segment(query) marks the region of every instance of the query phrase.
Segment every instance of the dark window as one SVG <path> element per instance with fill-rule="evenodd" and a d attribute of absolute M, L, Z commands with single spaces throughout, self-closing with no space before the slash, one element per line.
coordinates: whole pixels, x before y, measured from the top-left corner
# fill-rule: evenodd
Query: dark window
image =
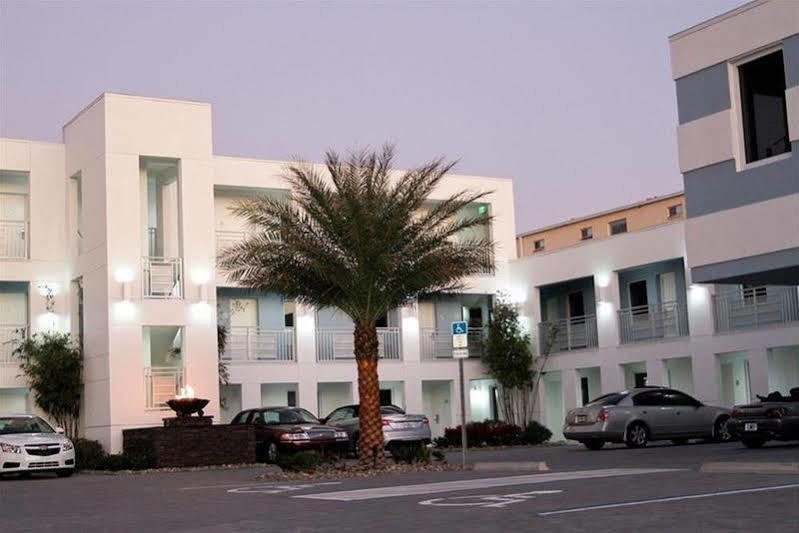
<path fill-rule="evenodd" d="M 591 401 L 589 405 L 599 405 L 603 406 L 616 405 L 623 399 L 627 397 L 627 394 L 615 393 L 611 393 L 600 396 Z"/>
<path fill-rule="evenodd" d="M 380 405 L 384 406 L 392 404 L 392 389 L 382 389 L 379 391 Z"/>
<path fill-rule="evenodd" d="M 354 409 L 351 407 L 345 407 L 334 410 L 328 417 L 326 422 L 334 422 L 353 418 L 355 415 Z"/>
<path fill-rule="evenodd" d="M 534 241 L 534 250 L 535 252 L 542 251 L 545 249 L 545 239 L 541 239 L 539 240 Z"/>
<path fill-rule="evenodd" d="M 768 299 L 768 291 L 767 287 L 760 286 L 756 287 L 752 287 L 744 284 L 743 289 L 743 299 L 746 304 L 766 303 Z"/>
<path fill-rule="evenodd" d="M 635 386 L 636 388 L 645 387 L 647 384 L 647 373 L 645 372 L 634 373 L 634 378 Z"/>
<path fill-rule="evenodd" d="M 668 209 L 668 214 L 669 218 L 674 218 L 679 217 L 683 215 L 683 205 L 681 204 L 675 204 L 677 205 L 670 206 Z"/>
<path fill-rule="evenodd" d="M 468 327 L 472 327 L 476 328 L 483 327 L 483 309 L 480 307 L 471 307 L 468 311 L 468 318 L 467 316 L 468 323 Z"/>
<path fill-rule="evenodd" d="M 287 406 L 292 407 L 296 407 L 296 391 L 292 390 L 288 390 L 290 391 L 287 391 Z"/>
<path fill-rule="evenodd" d="M 628 232 L 627 231 L 627 223 L 626 218 L 624 219 L 617 220 L 609 223 L 609 229 L 610 235 L 614 235 Z"/>
<path fill-rule="evenodd" d="M 633 404 L 636 406 L 655 406 L 664 405 L 664 396 L 662 391 L 658 390 L 654 391 L 648 391 L 640 393 L 633 397 Z"/>
<path fill-rule="evenodd" d="M 247 416 L 251 412 L 247 411 L 243 411 L 236 415 L 231 422 L 231 424 L 244 424 L 246 420 Z"/>
<path fill-rule="evenodd" d="M 582 404 L 585 405 L 589 403 L 589 383 L 587 377 L 581 377 L 581 390 Z"/>
<path fill-rule="evenodd" d="M 375 325 L 376 327 L 381 328 L 385 328 L 389 327 L 388 318 L 388 314 L 384 314 L 376 320 Z"/>
<path fill-rule="evenodd" d="M 292 312 L 290 313 L 285 313 L 284 316 L 284 327 L 289 328 L 294 327 L 294 313 Z"/>
<path fill-rule="evenodd" d="M 404 411 L 400 408 L 396 406 L 392 405 L 389 405 L 385 406 L 381 406 L 381 414 L 384 415 L 400 414 L 404 414 Z"/>
<path fill-rule="evenodd" d="M 664 391 L 665 405 L 674 406 L 693 406 L 697 404 L 697 401 L 693 398 L 681 392 L 677 391 L 669 390 L 671 391 Z"/>
<path fill-rule="evenodd" d="M 585 316 L 585 311 L 583 295 L 582 291 L 581 291 L 568 294 L 568 302 L 569 318 L 580 317 Z"/>
<path fill-rule="evenodd" d="M 745 144 L 746 162 L 749 163 L 791 151 L 788 131 L 785 92 L 785 76 L 782 50 L 780 50 L 741 65 L 738 69 L 739 73 L 744 140 Z"/>
<path fill-rule="evenodd" d="M 593 238 L 593 228 L 591 227 L 585 227 L 581 229 L 581 240 L 589 240 Z"/>
<path fill-rule="evenodd" d="M 629 287 L 630 307 L 639 307 L 648 305 L 647 284 L 646 280 L 641 280 L 629 283 Z"/>

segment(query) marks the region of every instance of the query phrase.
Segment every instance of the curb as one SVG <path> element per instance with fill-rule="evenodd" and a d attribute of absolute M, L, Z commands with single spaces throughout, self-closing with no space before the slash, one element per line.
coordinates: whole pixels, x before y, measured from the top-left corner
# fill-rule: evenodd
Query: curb
<path fill-rule="evenodd" d="M 522 461 L 520 462 L 475 462 L 473 465 L 472 470 L 477 471 L 493 471 L 516 472 L 541 472 L 550 471 L 545 461 Z"/>
<path fill-rule="evenodd" d="M 700 472 L 707 473 L 740 473 L 763 474 L 799 474 L 799 463 L 793 462 L 785 462 L 781 463 L 773 462 L 710 462 L 708 463 L 703 463 L 700 468 Z"/>

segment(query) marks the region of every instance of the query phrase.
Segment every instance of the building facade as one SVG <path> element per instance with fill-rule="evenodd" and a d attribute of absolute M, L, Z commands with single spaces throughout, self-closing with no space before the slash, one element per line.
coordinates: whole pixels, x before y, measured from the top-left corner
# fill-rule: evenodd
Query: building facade
<path fill-rule="evenodd" d="M 159 424 L 166 414 L 164 402 L 188 384 L 198 396 L 211 400 L 207 411 L 225 423 L 238 409 L 266 405 L 299 405 L 323 417 L 337 406 L 357 401 L 357 375 L 352 352 L 352 324 L 340 311 L 299 306 L 275 294 L 261 294 L 239 288 L 214 268 L 218 251 L 246 235 L 248 228 L 228 211 L 234 201 L 252 194 L 287 195 L 287 184 L 280 178 L 285 162 L 217 156 L 212 151 L 211 106 L 204 103 L 104 94 L 63 127 L 63 143 L 0 139 L 0 334 L 0 411 L 35 411 L 27 386 L 11 354 L 14 339 L 46 330 L 70 331 L 82 341 L 85 359 L 83 433 L 115 452 L 121 448 L 121 429 Z M 495 216 L 486 231 L 496 243 L 494 273 L 468 278 L 465 291 L 391 310 L 380 325 L 381 357 L 381 397 L 410 411 L 427 413 L 435 434 L 458 419 L 457 366 L 451 357 L 450 321 L 464 319 L 470 322 L 474 358 L 465 364 L 470 389 L 467 416 L 481 420 L 492 416 L 492 382 L 486 378 L 477 359 L 488 322 L 493 294 L 508 285 L 509 262 L 516 254 L 511 180 L 452 175 L 431 196 L 432 201 L 463 189 L 490 191 L 483 203 L 469 208 Z M 217 324 L 227 331 L 227 346 L 223 358 L 229 367 L 230 383 L 219 388 L 217 361 Z"/>

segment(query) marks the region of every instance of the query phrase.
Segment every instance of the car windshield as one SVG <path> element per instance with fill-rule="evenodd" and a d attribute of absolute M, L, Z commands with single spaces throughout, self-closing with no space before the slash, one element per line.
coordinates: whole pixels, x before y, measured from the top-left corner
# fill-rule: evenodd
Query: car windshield
<path fill-rule="evenodd" d="M 54 433 L 52 427 L 39 417 L 0 417 L 0 435 L 7 434 L 42 433 Z"/>
<path fill-rule="evenodd" d="M 301 423 L 320 424 L 319 420 L 306 410 L 302 409 L 297 409 L 295 410 L 270 410 L 263 413 L 264 419 L 266 424 L 292 424 Z"/>
<path fill-rule="evenodd" d="M 591 406 L 601 406 L 616 405 L 623 399 L 628 395 L 624 393 L 610 393 L 601 396 L 595 399 L 586 405 L 586 407 Z"/>
<path fill-rule="evenodd" d="M 381 414 L 387 415 L 390 414 L 404 414 L 403 410 L 397 407 L 393 406 L 382 406 L 381 409 Z"/>

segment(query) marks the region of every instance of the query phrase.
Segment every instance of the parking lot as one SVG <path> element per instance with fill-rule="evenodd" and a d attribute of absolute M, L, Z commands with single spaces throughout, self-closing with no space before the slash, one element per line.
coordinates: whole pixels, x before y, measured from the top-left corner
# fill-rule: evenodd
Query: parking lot
<path fill-rule="evenodd" d="M 546 461 L 551 471 L 540 473 L 472 472 L 415 473 L 374 478 L 280 483 L 257 482 L 254 478 L 265 468 L 110 476 L 81 474 L 69 479 L 42 477 L 25 480 L 8 479 L 0 482 L 0 531 L 43 531 L 47 530 L 116 531 L 329 531 L 386 529 L 387 525 L 410 530 L 439 531 L 443 528 L 467 531 L 539 529 L 549 531 L 615 531 L 642 528 L 652 531 L 795 531 L 799 518 L 799 474 L 708 474 L 698 471 L 704 462 L 733 461 L 797 462 L 798 445 L 777 445 L 754 451 L 732 444 L 663 445 L 634 450 L 613 447 L 596 452 L 573 446 L 476 451 L 469 454 L 472 461 Z M 454 462 L 460 457 L 454 452 L 448 459 Z"/>

